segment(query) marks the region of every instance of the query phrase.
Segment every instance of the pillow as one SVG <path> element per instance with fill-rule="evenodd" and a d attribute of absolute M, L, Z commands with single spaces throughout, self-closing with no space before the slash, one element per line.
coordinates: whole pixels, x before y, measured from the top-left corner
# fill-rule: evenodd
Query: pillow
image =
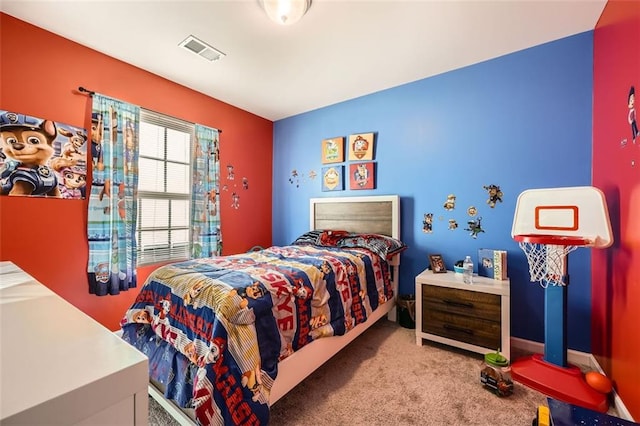
<path fill-rule="evenodd" d="M 347 236 L 352 235 L 346 231 L 336 230 L 326 230 L 321 233 L 319 240 L 317 244 L 325 247 L 340 247 L 339 244 L 342 239 Z"/>
<path fill-rule="evenodd" d="M 378 234 L 350 234 L 347 236 L 342 238 L 337 244 L 338 247 L 348 248 L 353 247 L 365 248 L 377 254 L 383 258 L 388 260 L 407 249 L 407 246 L 401 241 L 392 237 Z"/>
<path fill-rule="evenodd" d="M 320 230 L 312 230 L 314 231 L 309 231 L 301 235 L 293 241 L 291 245 L 319 245 L 321 233 L 324 231 Z"/>
<path fill-rule="evenodd" d="M 315 245 L 329 247 L 337 247 L 337 242 L 343 237 L 349 235 L 348 231 L 330 230 L 312 230 L 314 231 L 309 231 L 303 234 L 293 241 L 291 245 Z"/>
<path fill-rule="evenodd" d="M 379 234 L 350 233 L 346 231 L 338 230 L 313 230 L 303 234 L 293 241 L 291 245 L 312 245 L 328 247 L 355 248 L 364 248 L 369 250 L 388 260 L 407 249 L 407 247 L 403 242 L 392 237 Z"/>

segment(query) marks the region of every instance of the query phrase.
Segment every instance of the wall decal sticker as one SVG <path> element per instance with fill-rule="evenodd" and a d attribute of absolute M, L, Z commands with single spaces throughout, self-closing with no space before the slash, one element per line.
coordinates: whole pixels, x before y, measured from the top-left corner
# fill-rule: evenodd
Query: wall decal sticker
<path fill-rule="evenodd" d="M 469 206 L 467 210 L 467 214 L 471 217 L 473 217 L 477 215 L 477 208 L 474 206 Z"/>
<path fill-rule="evenodd" d="M 629 110 L 627 118 L 629 125 L 631 126 L 632 140 L 635 145 L 636 139 L 638 135 L 638 128 L 636 119 L 635 102 L 635 90 L 634 86 L 631 86 L 629 92 L 627 100 Z"/>
<path fill-rule="evenodd" d="M 444 202 L 443 207 L 448 211 L 454 210 L 455 209 L 455 205 L 456 197 L 454 194 L 450 194 L 447 196 L 447 200 Z"/>
<path fill-rule="evenodd" d="M 62 123 L 8 111 L 0 110 L 0 195 L 49 197 L 73 199 L 84 199 L 86 195 L 87 130 Z"/>
<path fill-rule="evenodd" d="M 501 191 L 499 186 L 492 184 L 487 186 L 483 186 L 483 187 L 488 193 L 489 197 L 487 201 L 487 205 L 488 203 L 491 208 L 495 208 L 496 202 L 502 202 L 503 192 Z"/>
<path fill-rule="evenodd" d="M 364 163 L 354 163 L 349 165 L 350 181 L 350 189 L 354 190 L 369 189 L 375 189 L 375 162 L 366 162 Z"/>
<path fill-rule="evenodd" d="M 456 220 L 454 219 L 449 219 L 448 224 L 448 230 L 454 230 L 458 228 L 458 224 Z"/>
<path fill-rule="evenodd" d="M 226 182 L 221 185 L 221 192 L 231 192 L 230 196 L 231 200 L 231 207 L 236 210 L 240 208 L 240 196 L 239 191 L 241 187 L 244 190 L 249 190 L 249 178 L 245 176 L 241 178 L 235 179 L 236 172 L 240 175 L 240 171 L 235 171 L 235 166 L 229 163 L 226 167 L 227 171 Z M 223 200 L 221 197 L 221 202 L 227 203 L 227 195 L 224 195 Z M 218 196 L 220 196 L 220 192 L 218 192 Z"/>
<path fill-rule="evenodd" d="M 322 164 L 339 163 L 344 161 L 344 137 L 336 137 L 334 138 L 326 139 L 322 141 Z"/>
<path fill-rule="evenodd" d="M 432 233 L 433 231 L 433 213 L 425 213 L 423 216 L 423 228 L 422 228 L 424 233 Z"/>
<path fill-rule="evenodd" d="M 472 236 L 472 238 L 476 239 L 479 233 L 483 233 L 486 232 L 482 229 L 481 225 L 481 221 L 482 219 L 483 218 L 479 217 L 477 219 L 468 221 L 468 228 L 465 228 L 466 231 L 470 231 L 470 236 Z"/>
<path fill-rule="evenodd" d="M 348 159 L 352 161 L 373 160 L 374 142 L 374 133 L 367 133 L 365 134 L 354 134 L 349 136 L 349 154 Z"/>
<path fill-rule="evenodd" d="M 295 182 L 296 187 L 299 187 L 299 175 L 296 169 L 291 170 L 291 174 L 288 180 L 291 184 L 294 184 Z"/>

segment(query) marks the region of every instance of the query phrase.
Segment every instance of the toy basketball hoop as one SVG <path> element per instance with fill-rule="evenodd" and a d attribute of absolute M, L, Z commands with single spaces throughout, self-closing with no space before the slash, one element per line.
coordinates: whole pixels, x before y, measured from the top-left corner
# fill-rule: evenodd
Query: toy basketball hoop
<path fill-rule="evenodd" d="M 567 363 L 567 311 L 568 255 L 579 247 L 596 248 L 607 248 L 613 241 L 604 194 L 592 186 L 527 190 L 521 193 L 517 202 L 512 231 L 512 236 L 526 254 L 531 281 L 539 281 L 544 288 L 545 298 L 545 333 L 544 358 L 539 353 L 512 362 L 511 370 L 513 379 L 553 398 L 597 411 L 606 412 L 608 408 L 608 396 L 593 389 L 586 382 L 580 369 Z"/>
<path fill-rule="evenodd" d="M 611 231 L 607 209 L 603 193 L 595 187 L 569 187 L 565 188 L 536 189 L 523 191 L 518 198 L 513 222 L 512 235 L 526 255 L 529 265 L 530 281 L 539 281 L 544 288 L 548 285 L 566 285 L 568 254 L 581 247 L 605 248 L 612 244 Z"/>
<path fill-rule="evenodd" d="M 518 242 L 520 247 L 526 255 L 529 266 L 530 280 L 533 282 L 538 281 L 545 289 L 549 284 L 556 285 L 566 285 L 565 279 L 568 262 L 567 255 L 579 247 L 592 246 L 592 240 L 587 238 L 563 236 L 526 234 L 524 235 L 514 235 L 514 240 Z"/>

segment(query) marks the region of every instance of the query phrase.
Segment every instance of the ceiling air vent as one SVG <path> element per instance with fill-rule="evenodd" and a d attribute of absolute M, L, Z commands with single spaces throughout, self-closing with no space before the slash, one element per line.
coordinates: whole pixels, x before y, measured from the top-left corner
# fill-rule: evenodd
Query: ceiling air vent
<path fill-rule="evenodd" d="M 192 35 L 190 35 L 178 45 L 204 58 L 209 61 L 215 61 L 227 55 L 204 42 L 198 39 Z"/>

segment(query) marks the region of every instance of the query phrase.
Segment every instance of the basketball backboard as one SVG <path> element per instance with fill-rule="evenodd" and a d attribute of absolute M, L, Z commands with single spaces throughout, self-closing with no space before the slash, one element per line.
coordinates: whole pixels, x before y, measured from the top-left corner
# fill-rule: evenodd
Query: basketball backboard
<path fill-rule="evenodd" d="M 602 191 L 592 186 L 547 188 L 525 190 L 519 196 L 516 205 L 511 235 L 516 239 L 520 236 L 539 236 L 546 235 L 551 236 L 587 238 L 589 242 L 587 246 L 595 248 L 605 248 L 610 246 L 613 241 L 607 206 Z"/>

